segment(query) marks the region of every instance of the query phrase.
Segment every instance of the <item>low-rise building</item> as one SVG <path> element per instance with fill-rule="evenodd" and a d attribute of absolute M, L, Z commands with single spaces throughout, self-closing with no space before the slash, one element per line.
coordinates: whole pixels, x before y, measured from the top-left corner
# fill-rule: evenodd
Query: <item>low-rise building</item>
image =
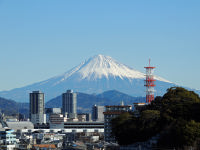
<path fill-rule="evenodd" d="M 86 114 L 78 114 L 77 117 L 78 121 L 81 122 L 85 122 L 86 120 Z"/>
<path fill-rule="evenodd" d="M 53 114 L 61 114 L 62 112 L 61 113 L 61 108 L 45 108 L 46 118 L 46 122 L 49 123 L 50 121 L 50 115 Z"/>
<path fill-rule="evenodd" d="M 4 149 L 13 150 L 15 148 L 16 142 L 16 135 L 14 130 L 12 129 L 11 129 L 5 128 L 7 129 L 2 129 L 0 132 L 0 140 L 1 142 L 0 149 Z"/>
<path fill-rule="evenodd" d="M 53 129 L 63 129 L 64 127 L 64 122 L 68 121 L 67 120 L 67 118 L 62 115 L 64 114 L 51 114 L 50 117 L 50 128 Z"/>
<path fill-rule="evenodd" d="M 79 113 L 77 116 L 79 122 L 89 121 L 89 122 L 93 121 L 91 119 L 91 113 Z"/>
<path fill-rule="evenodd" d="M 103 115 L 104 110 L 104 106 L 98 106 L 95 104 L 92 108 L 92 120 L 95 121 L 104 121 L 104 113 Z"/>
<path fill-rule="evenodd" d="M 115 137 L 111 136 L 112 129 L 111 128 L 111 120 L 116 117 L 125 112 L 128 112 L 132 110 L 132 106 L 130 105 L 114 105 L 112 106 L 105 106 L 104 119 L 104 138 L 106 142 L 116 142 Z"/>
<path fill-rule="evenodd" d="M 67 129 L 84 129 L 82 130 L 87 129 L 104 129 L 104 122 L 65 122 L 64 124 L 64 128 Z"/>
<path fill-rule="evenodd" d="M 133 103 L 134 107 L 134 113 L 137 118 L 140 114 L 140 112 L 142 109 L 146 104 L 147 103 Z"/>
<path fill-rule="evenodd" d="M 8 128 L 13 129 L 16 131 L 20 129 L 34 129 L 34 126 L 32 122 L 28 121 L 10 121 L 6 122 L 6 123 L 8 127 Z"/>

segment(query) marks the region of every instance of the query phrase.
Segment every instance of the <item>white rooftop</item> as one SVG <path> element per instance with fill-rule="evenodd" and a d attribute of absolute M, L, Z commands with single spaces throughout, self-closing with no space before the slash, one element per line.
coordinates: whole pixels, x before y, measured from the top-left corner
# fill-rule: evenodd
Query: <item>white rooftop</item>
<path fill-rule="evenodd" d="M 15 122 L 6 122 L 8 126 L 8 128 L 15 129 L 13 130 L 22 129 L 34 129 L 34 126 L 32 122 L 28 121 L 17 121 Z"/>

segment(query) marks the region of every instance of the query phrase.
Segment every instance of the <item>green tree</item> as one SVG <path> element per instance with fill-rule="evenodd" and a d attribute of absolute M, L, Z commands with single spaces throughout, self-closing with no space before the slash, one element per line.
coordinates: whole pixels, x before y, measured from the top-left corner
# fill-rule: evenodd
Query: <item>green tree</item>
<path fill-rule="evenodd" d="M 115 135 L 119 143 L 124 145 L 129 144 L 136 142 L 143 142 L 156 135 L 159 133 L 160 137 L 158 144 L 160 147 L 165 146 L 177 147 L 190 146 L 194 145 L 200 138 L 200 100 L 199 96 L 195 92 L 186 90 L 186 89 L 179 87 L 173 87 L 168 89 L 166 94 L 162 97 L 156 97 L 154 101 L 150 104 L 141 109 L 140 116 L 136 117 L 132 114 L 123 114 L 113 120 L 112 125 L 113 135 Z"/>

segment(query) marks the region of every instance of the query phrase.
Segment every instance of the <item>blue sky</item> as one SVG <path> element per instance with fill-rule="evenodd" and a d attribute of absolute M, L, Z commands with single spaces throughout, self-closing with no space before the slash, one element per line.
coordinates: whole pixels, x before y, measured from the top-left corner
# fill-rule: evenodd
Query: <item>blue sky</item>
<path fill-rule="evenodd" d="M 199 59 L 200 53 L 200 0 L 187 1 L 181 0 L 124 0 L 103 0 L 99 1 L 89 0 L 36 0 L 32 1 L 22 0 L 0 0 L 0 67 L 1 71 L 0 76 L 0 90 L 7 90 L 23 86 L 47 79 L 65 72 L 86 59 L 97 54 L 108 55 L 121 62 L 137 70 L 144 72 L 144 66 L 148 64 L 148 59 L 151 58 L 153 66 L 156 66 L 155 74 L 180 85 L 200 89 L 200 63 Z"/>

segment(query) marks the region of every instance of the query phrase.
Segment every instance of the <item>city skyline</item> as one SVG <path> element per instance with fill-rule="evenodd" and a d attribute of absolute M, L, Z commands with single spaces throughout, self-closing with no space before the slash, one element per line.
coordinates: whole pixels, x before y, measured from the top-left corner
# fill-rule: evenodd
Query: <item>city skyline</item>
<path fill-rule="evenodd" d="M 32 2 L 24 1 L 0 1 L 0 18 L 3 23 L 0 24 L 0 28 L 1 32 L 0 37 L 0 48 L 1 50 L 0 63 L 1 72 L 0 77 L 0 91 L 14 89 L 47 79 L 69 70 L 90 57 L 99 54 L 107 55 L 141 72 L 145 72 L 144 66 L 148 65 L 148 59 L 151 58 L 152 65 L 156 67 L 155 74 L 160 76 L 176 84 L 196 89 L 200 89 L 200 82 L 198 78 L 200 74 L 198 58 L 200 45 L 198 41 L 200 33 L 199 27 L 200 23 L 198 19 L 200 15 L 200 1 L 161 1 L 128 1 L 124 2 L 120 1 L 103 1 L 99 2 L 87 1 L 82 2 L 78 1 L 61 1 L 57 2 L 44 0 L 46 1 L 36 1 Z"/>

